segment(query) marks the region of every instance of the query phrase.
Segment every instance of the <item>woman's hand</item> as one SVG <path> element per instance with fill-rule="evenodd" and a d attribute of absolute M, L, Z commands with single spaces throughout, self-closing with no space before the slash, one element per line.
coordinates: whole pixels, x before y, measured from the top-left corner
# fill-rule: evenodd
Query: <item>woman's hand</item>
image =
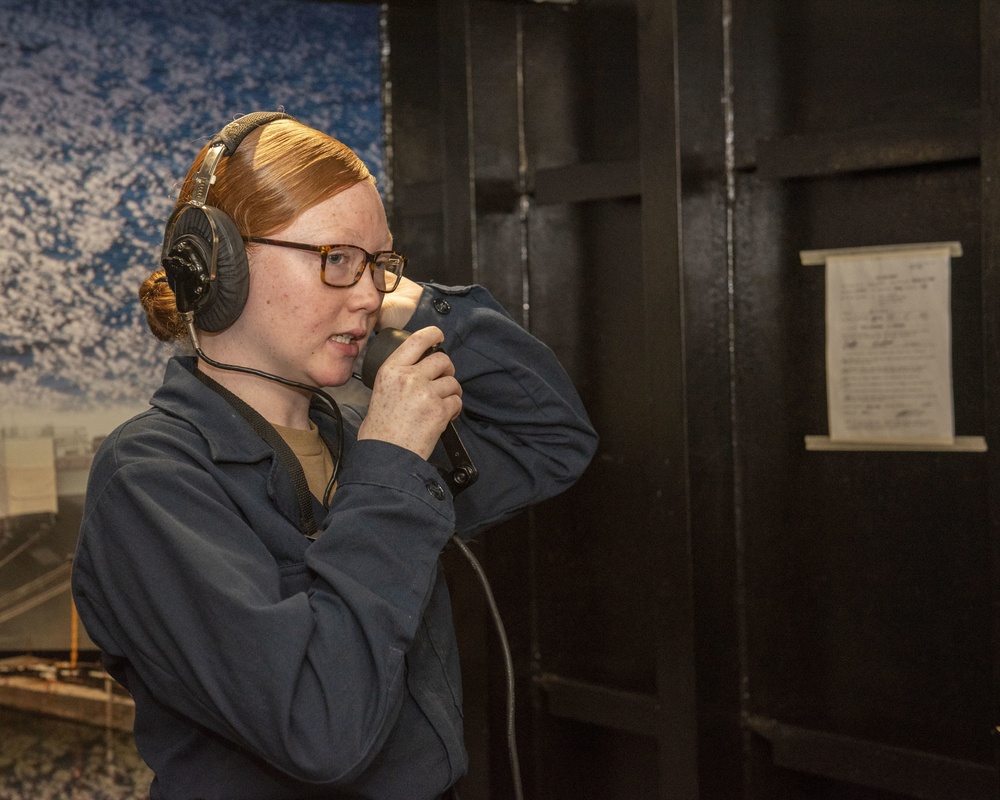
<path fill-rule="evenodd" d="M 439 328 L 431 326 L 416 331 L 388 356 L 376 375 L 367 414 L 358 431 L 358 440 L 371 439 L 390 442 L 413 452 L 425 459 L 429 457 L 447 424 L 460 414 L 462 389 L 455 377 L 454 365 L 446 354 L 440 351 L 423 356 L 428 350 L 443 341 L 444 335 Z"/>
<path fill-rule="evenodd" d="M 401 275 L 399 284 L 395 290 L 384 295 L 380 312 L 375 328 L 379 331 L 386 327 L 399 328 L 404 328 L 414 313 L 423 293 L 423 288 L 420 284 Z"/>

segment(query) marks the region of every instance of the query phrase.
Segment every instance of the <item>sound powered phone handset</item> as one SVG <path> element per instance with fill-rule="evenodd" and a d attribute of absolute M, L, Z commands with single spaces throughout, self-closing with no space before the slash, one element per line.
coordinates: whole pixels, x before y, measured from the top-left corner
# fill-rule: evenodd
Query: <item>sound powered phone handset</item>
<path fill-rule="evenodd" d="M 438 468 L 454 496 L 475 483 L 478 478 L 478 471 L 471 460 L 453 423 L 449 422 L 440 437 L 452 467 L 450 471 L 443 468 Z M 401 329 L 387 327 L 382 329 L 370 345 L 364 356 L 360 378 L 362 382 L 367 388 L 372 390 L 377 372 L 388 356 L 398 348 L 411 334 Z M 436 345 L 425 352 L 421 358 L 442 349 Z"/>

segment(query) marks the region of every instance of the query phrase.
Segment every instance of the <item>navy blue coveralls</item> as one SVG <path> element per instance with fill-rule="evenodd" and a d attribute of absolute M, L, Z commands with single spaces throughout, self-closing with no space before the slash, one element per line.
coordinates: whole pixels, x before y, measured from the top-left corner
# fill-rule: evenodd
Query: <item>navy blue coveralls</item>
<path fill-rule="evenodd" d="M 228 402 L 193 375 L 194 358 L 173 358 L 148 410 L 121 426 L 102 443 L 92 469 L 73 576 L 74 598 L 87 631 L 101 649 L 107 669 L 136 699 L 136 746 L 154 773 L 151 800 L 294 800 L 298 798 L 371 798 L 375 800 L 430 800 L 454 784 L 466 771 L 459 662 L 446 585 L 438 568 L 439 555 L 455 531 L 468 537 L 570 486 L 587 467 L 597 438 L 574 387 L 550 350 L 519 327 L 482 287 L 449 288 L 428 284 L 408 330 L 438 324 L 463 389 L 463 413 L 456 424 L 481 479 L 454 499 L 434 466 L 411 452 L 386 442 L 355 439 L 365 409 L 344 405 L 345 441 L 337 491 L 328 510 L 315 503 L 320 535 L 312 542 L 298 528 L 299 505 L 291 478 L 273 451 Z M 331 417 L 312 415 L 327 440 L 337 439 Z"/>

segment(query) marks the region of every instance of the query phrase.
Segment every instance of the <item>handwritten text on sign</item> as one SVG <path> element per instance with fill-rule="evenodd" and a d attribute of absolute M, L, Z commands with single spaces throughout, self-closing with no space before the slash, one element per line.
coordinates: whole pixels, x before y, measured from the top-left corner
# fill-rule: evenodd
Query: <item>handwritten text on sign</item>
<path fill-rule="evenodd" d="M 831 440 L 924 443 L 951 443 L 954 439 L 953 403 L 951 373 L 950 259 L 948 248 L 828 256 L 826 264 L 826 309 L 828 408 Z"/>

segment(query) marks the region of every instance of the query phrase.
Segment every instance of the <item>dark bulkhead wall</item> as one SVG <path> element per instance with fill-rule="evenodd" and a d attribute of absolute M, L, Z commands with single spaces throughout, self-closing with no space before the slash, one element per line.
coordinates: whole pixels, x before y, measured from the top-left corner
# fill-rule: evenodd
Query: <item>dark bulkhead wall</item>
<path fill-rule="evenodd" d="M 997 78 L 998 0 L 764 0 L 683 0 L 556 3 L 443 0 L 388 5 L 393 228 L 419 279 L 485 283 L 513 315 L 554 348 L 574 376 L 603 440 L 591 469 L 572 491 L 494 531 L 479 544 L 507 624 L 517 668 L 519 743 L 526 795 L 531 798 L 830 798 L 834 800 L 997 797 L 992 728 L 997 723 L 995 635 L 997 432 L 995 232 L 982 221 L 1000 219 L 985 165 L 999 166 L 996 102 L 988 88 Z M 823 268 L 800 265 L 801 249 L 959 240 L 964 254 L 953 261 L 951 295 L 956 434 L 986 436 L 989 452 L 807 452 L 803 437 L 827 432 Z M 462 799 L 510 797 L 499 652 L 478 590 L 458 561 L 449 564 L 465 666 L 471 770 Z"/>

